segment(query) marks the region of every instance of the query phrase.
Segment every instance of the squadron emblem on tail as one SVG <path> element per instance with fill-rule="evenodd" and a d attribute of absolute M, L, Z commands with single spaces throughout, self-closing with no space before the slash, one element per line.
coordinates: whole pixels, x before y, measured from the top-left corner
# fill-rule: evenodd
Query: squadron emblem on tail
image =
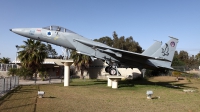
<path fill-rule="evenodd" d="M 168 56 L 169 54 L 169 47 L 167 43 L 165 44 L 166 46 L 167 47 L 163 48 L 162 49 L 163 56 Z"/>

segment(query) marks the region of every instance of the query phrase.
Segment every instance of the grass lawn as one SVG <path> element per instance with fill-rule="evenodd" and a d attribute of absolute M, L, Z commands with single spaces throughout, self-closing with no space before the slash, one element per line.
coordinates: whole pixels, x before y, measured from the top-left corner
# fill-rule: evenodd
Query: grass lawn
<path fill-rule="evenodd" d="M 74 112 L 107 112 L 111 111 L 118 112 L 177 112 L 200 112 L 200 96 L 199 92 L 200 86 L 200 80 L 196 79 L 191 80 L 191 82 L 185 79 L 186 80 L 175 81 L 175 77 L 168 77 L 164 76 L 162 77 L 158 77 L 152 78 L 148 80 L 128 81 L 119 81 L 119 89 L 111 89 L 111 87 L 107 87 L 107 81 L 101 80 L 87 80 L 73 79 L 69 87 L 65 87 L 61 84 L 40 85 L 20 86 L 9 94 L 0 100 L 0 112 Z M 153 97 L 154 99 L 148 100 L 146 94 L 146 90 L 151 90 L 154 92 Z M 37 98 L 37 91 L 40 90 L 45 91 L 44 98 Z M 182 89 L 192 89 L 196 92 L 185 93 Z"/>

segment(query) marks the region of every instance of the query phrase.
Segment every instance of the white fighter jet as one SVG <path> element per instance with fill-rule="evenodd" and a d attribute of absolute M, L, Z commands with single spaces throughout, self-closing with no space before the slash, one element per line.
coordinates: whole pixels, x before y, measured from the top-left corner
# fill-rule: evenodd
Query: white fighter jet
<path fill-rule="evenodd" d="M 172 66 L 171 68 L 171 63 L 173 59 L 176 48 L 177 47 L 178 39 L 174 38 L 175 37 L 170 37 L 170 40 L 161 47 L 161 42 L 157 42 L 157 41 L 148 49 L 142 53 L 137 53 L 119 49 L 114 48 L 99 42 L 96 42 L 86 38 L 74 32 L 62 27 L 58 26 L 46 26 L 48 27 L 38 28 L 18 28 L 10 29 L 10 32 L 11 31 L 22 36 L 32 39 L 39 40 L 45 42 L 50 43 L 77 51 L 77 53 L 80 53 L 89 56 L 93 59 L 98 58 L 106 61 L 106 62 L 109 66 L 106 67 L 105 70 L 112 75 L 114 75 L 118 74 L 117 66 L 121 65 L 125 65 L 131 68 L 136 67 L 140 69 L 158 69 L 156 70 L 168 69 L 173 70 Z"/>

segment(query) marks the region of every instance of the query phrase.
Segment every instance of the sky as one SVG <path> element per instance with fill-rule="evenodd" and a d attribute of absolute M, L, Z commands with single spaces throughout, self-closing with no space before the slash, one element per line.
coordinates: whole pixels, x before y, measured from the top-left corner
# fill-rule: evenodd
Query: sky
<path fill-rule="evenodd" d="M 24 45 L 23 41 L 27 41 L 27 38 L 20 36 L 8 30 L 14 28 L 38 28 L 52 25 L 56 25 L 64 27 L 77 33 L 87 38 L 92 39 L 97 39 L 106 36 L 112 37 L 113 32 L 116 31 L 119 37 L 122 36 L 128 37 L 132 36 L 134 40 L 138 42 L 140 46 L 144 49 L 146 49 L 154 43 L 154 40 L 162 41 L 164 43 L 168 41 L 170 36 L 180 39 L 177 48 L 178 51 L 183 50 L 187 51 L 191 55 L 196 55 L 200 50 L 200 0 L 1 0 L 0 7 L 0 58 L 7 57 L 14 61 L 17 52 L 16 45 Z M 55 48 L 58 54 L 62 54 L 61 47 L 52 45 L 54 49 Z"/>

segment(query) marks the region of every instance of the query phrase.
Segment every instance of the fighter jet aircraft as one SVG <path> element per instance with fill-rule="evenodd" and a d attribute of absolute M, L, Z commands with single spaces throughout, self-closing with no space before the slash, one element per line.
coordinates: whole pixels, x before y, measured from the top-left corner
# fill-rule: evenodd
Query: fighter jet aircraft
<path fill-rule="evenodd" d="M 179 40 L 173 37 L 170 37 L 170 40 L 161 47 L 161 42 L 156 42 L 148 49 L 142 53 L 141 54 L 124 50 L 113 48 L 102 43 L 93 41 L 65 28 L 58 26 L 46 26 L 48 27 L 38 28 L 18 28 L 10 29 L 10 31 L 25 37 L 50 43 L 77 51 L 77 53 L 83 54 L 91 57 L 91 59 L 98 58 L 106 61 L 106 62 L 109 66 L 105 67 L 106 72 L 110 73 L 110 75 L 114 75 L 118 74 L 118 72 L 117 67 L 122 64 L 125 65 L 129 66 L 131 68 L 136 67 L 140 69 L 172 69 L 171 64 L 178 41 Z"/>

